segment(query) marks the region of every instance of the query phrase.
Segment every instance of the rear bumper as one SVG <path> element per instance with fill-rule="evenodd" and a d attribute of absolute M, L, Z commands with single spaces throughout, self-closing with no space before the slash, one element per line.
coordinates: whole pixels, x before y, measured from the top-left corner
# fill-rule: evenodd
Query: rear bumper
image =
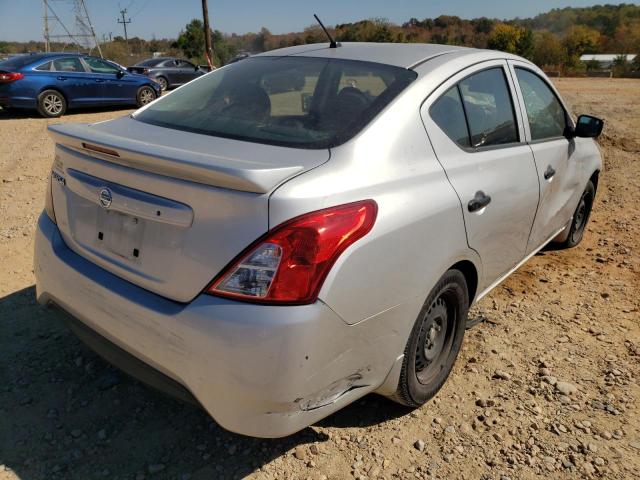
<path fill-rule="evenodd" d="M 271 307 L 235 302 L 202 294 L 189 304 L 176 303 L 140 288 L 109 273 L 73 252 L 64 243 L 55 224 L 44 214 L 39 218 L 35 247 L 35 266 L 37 297 L 40 303 L 55 303 L 88 328 L 186 388 L 222 427 L 238 433 L 260 437 L 279 437 L 293 433 L 321 419 L 380 386 L 384 381 L 397 358 L 394 348 L 396 331 L 387 328 L 393 316 L 378 316 L 350 327 L 321 301 L 312 305 L 289 307 Z"/>

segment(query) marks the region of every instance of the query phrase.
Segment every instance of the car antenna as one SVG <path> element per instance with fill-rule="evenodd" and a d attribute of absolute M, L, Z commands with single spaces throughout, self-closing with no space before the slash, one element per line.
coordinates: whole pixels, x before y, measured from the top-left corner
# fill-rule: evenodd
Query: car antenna
<path fill-rule="evenodd" d="M 314 16 L 316 20 L 319 24 L 330 41 L 330 48 L 336 48 L 341 46 L 341 44 L 336 42 L 335 40 L 328 31 L 322 22 L 316 14 L 312 15 Z"/>

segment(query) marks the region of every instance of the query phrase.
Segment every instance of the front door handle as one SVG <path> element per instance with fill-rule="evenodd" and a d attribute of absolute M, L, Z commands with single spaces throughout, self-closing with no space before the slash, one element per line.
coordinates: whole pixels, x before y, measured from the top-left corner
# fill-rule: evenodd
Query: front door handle
<path fill-rule="evenodd" d="M 491 196 L 487 195 L 482 191 L 477 191 L 474 197 L 468 204 L 468 211 L 473 213 L 482 209 L 488 205 L 491 201 Z"/>
<path fill-rule="evenodd" d="M 95 78 L 95 82 L 100 83 L 102 83 L 106 80 L 102 79 L 98 79 L 100 78 L 96 79 Z"/>
<path fill-rule="evenodd" d="M 551 165 L 549 165 L 543 175 L 545 180 L 549 180 L 554 176 L 556 172 Z"/>
<path fill-rule="evenodd" d="M 60 76 L 59 77 L 58 75 L 57 80 L 64 81 L 68 79 L 68 77 Z"/>

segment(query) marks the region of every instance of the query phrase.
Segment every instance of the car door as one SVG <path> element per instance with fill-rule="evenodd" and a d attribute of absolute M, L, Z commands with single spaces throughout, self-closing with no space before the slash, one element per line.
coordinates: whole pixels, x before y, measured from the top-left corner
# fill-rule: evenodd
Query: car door
<path fill-rule="evenodd" d="M 468 243 L 481 257 L 483 268 L 480 291 L 499 280 L 525 257 L 527 243 L 538 203 L 539 189 L 533 154 L 526 142 L 519 109 L 514 108 L 514 91 L 505 60 L 498 60 L 482 63 L 457 73 L 433 92 L 422 106 L 421 114 L 435 152 L 461 202 Z"/>
<path fill-rule="evenodd" d="M 65 56 L 53 60 L 53 71 L 58 85 L 67 99 L 69 106 L 78 106 L 94 104 L 100 102 L 101 88 L 100 84 L 96 82 L 94 77 L 85 67 L 78 56 Z"/>
<path fill-rule="evenodd" d="M 137 92 L 137 85 L 133 78 L 124 71 L 124 75 L 120 74 L 121 69 L 111 63 L 98 58 L 86 56 L 83 60 L 101 87 L 101 103 L 106 104 L 113 104 L 130 103 L 135 100 Z"/>
<path fill-rule="evenodd" d="M 528 252 L 534 251 L 558 233 L 570 220 L 582 189 L 578 183 L 580 176 L 580 163 L 572 158 L 575 150 L 574 142 L 565 136 L 565 129 L 571 120 L 557 93 L 536 68 L 524 62 L 509 61 L 510 68 L 516 83 L 516 88 L 522 113 L 525 118 L 525 133 L 536 162 L 540 186 L 540 202 L 527 247 Z"/>
<path fill-rule="evenodd" d="M 186 83 L 192 80 L 197 77 L 199 73 L 194 64 L 184 60 L 176 60 L 176 64 L 177 63 L 180 70 L 180 83 Z"/>
<path fill-rule="evenodd" d="M 170 86 L 179 85 L 183 84 L 182 77 L 182 72 L 178 65 L 177 60 L 167 60 L 160 66 L 161 75 L 166 77 Z"/>

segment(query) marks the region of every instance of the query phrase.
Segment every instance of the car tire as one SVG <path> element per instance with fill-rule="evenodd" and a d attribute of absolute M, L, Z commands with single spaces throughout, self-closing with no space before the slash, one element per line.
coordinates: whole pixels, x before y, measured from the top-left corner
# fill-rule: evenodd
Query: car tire
<path fill-rule="evenodd" d="M 136 97 L 136 101 L 139 108 L 153 101 L 158 97 L 155 91 L 152 87 L 146 85 L 139 88 Z"/>
<path fill-rule="evenodd" d="M 169 86 L 168 81 L 165 77 L 161 76 L 155 79 L 156 82 L 160 85 L 161 89 L 162 92 L 167 91 Z"/>
<path fill-rule="evenodd" d="M 581 196 L 573 216 L 568 236 L 566 240 L 558 245 L 559 249 L 563 249 L 572 248 L 578 245 L 582 240 L 590 215 L 595 197 L 595 187 L 592 181 L 588 181 L 585 189 Z"/>
<path fill-rule="evenodd" d="M 56 118 L 61 116 L 66 112 L 67 104 L 65 97 L 58 90 L 49 89 L 40 93 L 37 98 L 37 109 L 41 116 L 48 118 Z"/>
<path fill-rule="evenodd" d="M 411 407 L 419 407 L 435 396 L 450 374 L 461 347 L 466 327 L 469 304 L 469 293 L 464 275 L 459 270 L 449 270 L 442 276 L 425 301 L 412 330 L 405 348 L 404 357 L 398 388 L 392 399 L 399 403 Z"/>

